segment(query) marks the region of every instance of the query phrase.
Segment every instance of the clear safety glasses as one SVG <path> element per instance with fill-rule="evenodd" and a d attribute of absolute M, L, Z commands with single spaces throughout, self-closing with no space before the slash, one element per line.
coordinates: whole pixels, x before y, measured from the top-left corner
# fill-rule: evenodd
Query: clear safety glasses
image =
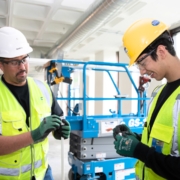
<path fill-rule="evenodd" d="M 136 61 L 135 66 L 139 69 L 141 70 L 146 68 L 147 62 L 148 61 L 144 61 L 147 57 L 151 55 L 155 50 L 154 48 L 153 50 L 148 53 L 144 56 Z M 143 62 L 142 63 L 142 61 L 143 61 Z"/>
<path fill-rule="evenodd" d="M 13 67 L 17 67 L 20 66 L 21 63 L 26 64 L 27 64 L 27 63 L 30 58 L 30 56 L 28 55 L 26 56 L 22 59 L 21 60 L 15 59 L 7 61 L 9 60 L 2 60 L 1 58 L 0 62 L 7 64 Z"/>

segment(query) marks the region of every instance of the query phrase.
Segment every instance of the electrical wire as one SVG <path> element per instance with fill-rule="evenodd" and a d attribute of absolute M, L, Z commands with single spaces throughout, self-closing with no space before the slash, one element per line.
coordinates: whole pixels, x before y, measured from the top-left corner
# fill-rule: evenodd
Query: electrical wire
<path fill-rule="evenodd" d="M 69 110 L 75 114 L 80 116 L 80 113 L 76 112 L 69 107 L 67 103 L 68 102 L 65 102 L 66 106 Z M 60 94 L 63 99 L 63 96 L 61 92 L 60 93 Z"/>

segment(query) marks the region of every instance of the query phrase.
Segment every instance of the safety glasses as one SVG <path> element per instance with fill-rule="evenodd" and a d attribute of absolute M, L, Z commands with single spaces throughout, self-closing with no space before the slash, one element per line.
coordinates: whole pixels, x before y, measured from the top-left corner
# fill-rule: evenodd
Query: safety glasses
<path fill-rule="evenodd" d="M 27 64 L 27 63 L 30 58 L 30 56 L 28 55 L 23 58 L 24 59 L 19 60 L 15 59 L 7 61 L 8 60 L 2 60 L 1 58 L 0 62 L 7 64 L 13 67 L 17 67 L 20 66 L 21 63 L 26 64 Z"/>
<path fill-rule="evenodd" d="M 141 58 L 136 61 L 135 65 L 139 70 L 140 68 L 140 70 L 145 68 L 147 64 L 146 61 L 142 62 L 144 60 L 149 56 L 156 50 L 154 49 L 148 53 Z"/>

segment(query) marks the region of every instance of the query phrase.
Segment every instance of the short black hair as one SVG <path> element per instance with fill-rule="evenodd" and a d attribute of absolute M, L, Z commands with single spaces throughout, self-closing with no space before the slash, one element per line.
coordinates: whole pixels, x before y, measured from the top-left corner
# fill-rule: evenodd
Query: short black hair
<path fill-rule="evenodd" d="M 172 56 L 176 56 L 176 52 L 174 46 L 173 47 L 174 42 L 171 36 L 168 31 L 166 31 L 163 33 L 148 46 L 140 55 L 140 56 L 145 53 L 148 53 L 154 49 L 157 49 L 158 46 L 160 45 L 164 45 L 166 49 Z M 156 61 L 157 59 L 157 57 L 156 50 L 151 54 L 152 59 Z"/>

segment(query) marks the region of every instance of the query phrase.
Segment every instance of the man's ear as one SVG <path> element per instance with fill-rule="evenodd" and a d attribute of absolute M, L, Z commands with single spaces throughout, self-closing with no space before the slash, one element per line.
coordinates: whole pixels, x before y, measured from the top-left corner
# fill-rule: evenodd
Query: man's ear
<path fill-rule="evenodd" d="M 4 68 L 2 63 L 0 61 L 0 71 L 1 69 L 4 73 Z"/>
<path fill-rule="evenodd" d="M 165 46 L 164 45 L 160 45 L 157 47 L 157 51 L 156 52 L 159 58 L 164 59 L 166 58 L 168 50 L 167 52 L 167 50 Z"/>

